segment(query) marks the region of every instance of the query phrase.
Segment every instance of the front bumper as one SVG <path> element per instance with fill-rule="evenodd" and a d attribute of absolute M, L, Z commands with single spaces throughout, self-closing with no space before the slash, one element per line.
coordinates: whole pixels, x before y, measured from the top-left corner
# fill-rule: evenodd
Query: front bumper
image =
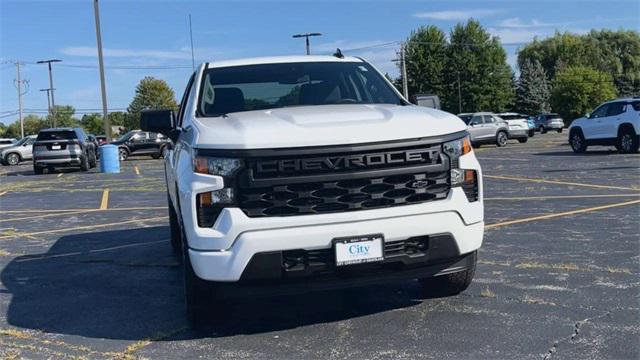
<path fill-rule="evenodd" d="M 462 169 L 476 170 L 479 180 L 477 201 L 469 202 L 461 187 L 452 188 L 447 197 L 441 200 L 401 206 L 351 212 L 279 217 L 248 218 L 239 208 L 226 208 L 219 215 L 213 227 L 209 228 L 198 227 L 195 208 L 195 194 L 222 188 L 222 180 L 218 177 L 199 174 L 188 171 L 180 172 L 178 192 L 181 204 L 191 204 L 180 208 L 189 248 L 188 252 L 195 274 L 204 280 L 234 282 L 239 281 L 251 260 L 256 254 L 294 250 L 312 250 L 331 249 L 333 238 L 381 233 L 386 244 L 418 236 L 430 236 L 440 234 L 450 234 L 457 250 L 454 256 L 460 256 L 477 250 L 481 246 L 484 230 L 481 168 L 472 152 L 459 158 L 459 164 Z"/>

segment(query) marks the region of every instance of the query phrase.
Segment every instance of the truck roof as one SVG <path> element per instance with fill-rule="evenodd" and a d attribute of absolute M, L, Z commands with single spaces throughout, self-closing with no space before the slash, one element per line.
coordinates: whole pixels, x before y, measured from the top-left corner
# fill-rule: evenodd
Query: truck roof
<path fill-rule="evenodd" d="M 210 62 L 206 64 L 206 68 L 216 68 L 238 66 L 264 64 L 287 63 L 312 62 L 362 62 L 362 59 L 355 57 L 346 56 L 343 58 L 327 55 L 298 55 L 294 56 L 284 56 L 262 57 L 248 58 Z"/>

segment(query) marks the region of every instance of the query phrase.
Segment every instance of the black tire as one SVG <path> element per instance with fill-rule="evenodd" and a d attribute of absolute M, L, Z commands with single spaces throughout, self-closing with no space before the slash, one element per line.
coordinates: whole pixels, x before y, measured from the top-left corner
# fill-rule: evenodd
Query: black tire
<path fill-rule="evenodd" d="M 19 164 L 22 160 L 19 153 L 18 153 L 13 152 L 6 155 L 5 156 L 4 161 L 7 165 L 12 166 L 20 165 Z"/>
<path fill-rule="evenodd" d="M 530 129 L 529 132 L 529 137 L 534 137 L 535 135 L 535 129 Z"/>
<path fill-rule="evenodd" d="M 504 131 L 499 131 L 496 135 L 496 145 L 499 147 L 503 147 L 507 145 L 508 139 L 508 134 Z"/>
<path fill-rule="evenodd" d="M 168 201 L 168 206 L 170 229 L 170 234 L 172 249 L 175 255 L 182 259 L 181 252 L 182 248 L 182 244 L 181 229 L 179 221 L 172 202 L 168 194 L 167 193 Z"/>
<path fill-rule="evenodd" d="M 569 142 L 574 153 L 583 153 L 586 151 L 587 147 L 586 141 L 581 130 L 572 130 L 569 137 Z"/>
<path fill-rule="evenodd" d="M 89 170 L 90 168 L 90 163 L 88 158 L 89 156 L 88 154 L 84 154 L 81 158 L 80 161 L 81 161 L 80 165 L 80 169 L 85 172 Z"/>
<path fill-rule="evenodd" d="M 521 143 L 526 143 L 528 141 L 528 137 L 526 138 L 520 138 L 517 140 Z"/>
<path fill-rule="evenodd" d="M 637 153 L 640 146 L 640 142 L 637 133 L 636 135 L 632 128 L 624 128 L 619 130 L 618 135 L 616 142 L 616 147 L 620 153 Z"/>
<path fill-rule="evenodd" d="M 477 252 L 473 252 L 473 263 L 470 269 L 454 273 L 428 278 L 419 279 L 423 292 L 429 295 L 444 296 L 450 296 L 459 294 L 468 288 L 472 281 L 475 273 L 477 258 Z"/>
<path fill-rule="evenodd" d="M 34 165 L 33 167 L 34 171 L 34 172 L 36 175 L 40 175 L 44 173 L 44 168 Z"/>
<path fill-rule="evenodd" d="M 559 133 L 562 133 L 563 132 L 563 128 L 559 128 L 561 129 L 557 129 L 558 134 Z"/>
<path fill-rule="evenodd" d="M 201 279 L 194 272 L 188 253 L 184 231 L 181 231 L 183 247 L 183 261 L 186 313 L 189 325 L 194 329 L 199 330 L 215 324 L 223 322 L 229 315 L 230 309 L 229 304 L 225 304 L 220 297 L 221 291 L 219 284 Z"/>
<path fill-rule="evenodd" d="M 91 156 L 89 162 L 90 169 L 91 168 L 95 168 L 97 165 L 97 157 L 95 152 L 91 152 Z"/>
<path fill-rule="evenodd" d="M 129 156 L 129 151 L 125 148 L 121 148 L 123 147 L 119 148 L 119 160 L 121 161 L 125 161 Z"/>
<path fill-rule="evenodd" d="M 544 134 L 548 131 L 544 128 L 545 127 L 541 125 L 539 129 L 539 130 L 541 134 Z"/>

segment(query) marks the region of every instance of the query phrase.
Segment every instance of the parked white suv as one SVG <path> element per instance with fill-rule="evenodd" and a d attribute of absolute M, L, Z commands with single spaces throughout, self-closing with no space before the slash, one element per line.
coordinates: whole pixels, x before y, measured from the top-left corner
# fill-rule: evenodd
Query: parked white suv
<path fill-rule="evenodd" d="M 640 144 L 640 98 L 625 98 L 604 103 L 594 110 L 590 115 L 574 120 L 569 128 L 569 142 L 574 152 L 579 153 L 585 152 L 588 146 L 595 145 L 615 146 L 620 152 L 627 153 L 637 152 Z"/>
<path fill-rule="evenodd" d="M 140 119 L 143 130 L 166 134 L 175 144 L 165 158 L 172 245 L 183 257 L 188 318 L 194 326 L 202 325 L 213 312 L 222 317 L 228 310 L 227 301 L 238 296 L 252 297 L 272 293 L 282 294 L 405 279 L 419 279 L 427 291 L 456 295 L 468 287 L 475 273 L 476 252 L 482 243 L 484 227 L 481 170 L 472 150 L 465 124 L 452 114 L 409 104 L 374 66 L 357 57 L 291 56 L 204 63 L 191 77 L 176 115 L 170 110 L 144 111 Z"/>

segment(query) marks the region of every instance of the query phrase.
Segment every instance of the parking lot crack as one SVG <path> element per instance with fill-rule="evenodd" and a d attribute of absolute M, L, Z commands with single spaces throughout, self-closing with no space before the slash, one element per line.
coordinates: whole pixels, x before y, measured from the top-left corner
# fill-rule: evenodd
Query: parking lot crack
<path fill-rule="evenodd" d="M 587 323 L 605 317 L 610 316 L 611 312 L 608 311 L 603 314 L 594 317 L 588 318 L 575 322 L 573 326 L 573 331 L 570 336 L 565 337 L 560 339 L 553 342 L 551 346 L 547 351 L 543 359 L 546 360 L 550 360 L 557 351 L 559 346 L 560 345 L 568 342 L 572 342 L 579 336 L 582 326 Z"/>

